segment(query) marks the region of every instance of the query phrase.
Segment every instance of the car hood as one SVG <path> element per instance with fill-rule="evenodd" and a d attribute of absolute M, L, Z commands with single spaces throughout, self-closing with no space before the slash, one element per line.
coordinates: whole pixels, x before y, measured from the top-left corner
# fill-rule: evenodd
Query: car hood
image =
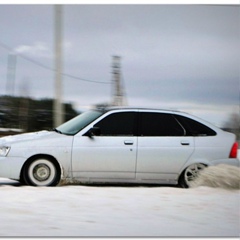
<path fill-rule="evenodd" d="M 58 140 L 62 139 L 67 137 L 67 136 L 57 133 L 53 131 L 49 131 L 43 130 L 45 131 L 40 131 L 36 132 L 26 133 L 15 135 L 8 136 L 0 138 L 0 146 L 3 145 L 21 144 L 24 143 L 29 142 L 29 145 L 35 145 L 36 143 L 45 142 L 45 144 L 48 144 L 50 141 L 55 143 L 59 142 Z M 53 140 L 55 141 L 51 141 L 52 140 Z"/>

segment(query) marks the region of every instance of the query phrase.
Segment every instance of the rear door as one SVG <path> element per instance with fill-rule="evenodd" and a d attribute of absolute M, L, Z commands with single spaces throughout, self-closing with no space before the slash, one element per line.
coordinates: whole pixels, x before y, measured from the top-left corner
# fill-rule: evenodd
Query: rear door
<path fill-rule="evenodd" d="M 184 129 L 179 122 L 175 119 L 174 115 L 168 113 L 154 112 L 143 112 L 140 113 L 139 126 L 137 168 L 136 175 L 137 179 L 154 180 L 175 179 L 177 175 L 184 164 L 190 157 L 194 150 L 194 139 L 190 136 L 186 136 Z"/>

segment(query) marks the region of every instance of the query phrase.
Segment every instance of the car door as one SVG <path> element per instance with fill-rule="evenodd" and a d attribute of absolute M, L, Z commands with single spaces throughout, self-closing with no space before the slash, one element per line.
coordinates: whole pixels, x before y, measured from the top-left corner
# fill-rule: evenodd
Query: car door
<path fill-rule="evenodd" d="M 181 168 L 194 151 L 194 139 L 190 136 L 186 136 L 184 128 L 181 125 L 174 117 L 174 115 L 166 113 L 148 112 L 141 112 L 140 115 L 138 143 L 138 148 L 137 167 L 136 178 L 139 179 L 154 180 L 175 179 Z"/>
<path fill-rule="evenodd" d="M 84 134 L 77 134 L 74 138 L 72 153 L 72 167 L 73 177 L 78 178 L 88 178 L 92 181 L 99 179 L 128 179 L 135 178 L 136 160 L 136 154 L 137 138 L 135 132 L 136 112 L 114 112 L 112 113 L 108 113 L 92 124 L 93 128 L 98 129 L 98 134 L 92 137 L 84 136 Z"/>

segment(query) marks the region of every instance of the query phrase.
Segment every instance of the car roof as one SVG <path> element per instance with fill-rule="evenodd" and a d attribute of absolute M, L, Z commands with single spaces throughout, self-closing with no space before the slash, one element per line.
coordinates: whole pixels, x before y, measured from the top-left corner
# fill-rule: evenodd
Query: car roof
<path fill-rule="evenodd" d="M 138 107 L 132 106 L 105 106 L 101 107 L 95 107 L 91 110 L 94 110 L 101 111 L 103 114 L 109 112 L 116 110 L 122 111 L 126 110 L 131 111 L 144 111 L 155 112 L 153 111 L 164 113 L 175 114 L 190 118 L 191 119 L 201 123 L 211 128 L 216 131 L 219 131 L 220 128 L 218 127 L 206 120 L 191 114 L 187 112 L 182 111 L 175 109 L 169 109 L 145 107 L 137 106 Z"/>
<path fill-rule="evenodd" d="M 149 111 L 147 110 L 152 111 L 161 111 L 175 113 L 173 112 L 180 113 L 184 113 L 184 112 L 174 109 L 164 109 L 156 108 L 142 107 L 126 106 L 109 106 L 105 107 L 101 107 L 95 108 L 104 112 L 106 112 L 116 110 L 140 110 Z"/>
<path fill-rule="evenodd" d="M 216 129 L 220 129 L 211 123 L 203 119 L 193 115 L 186 112 L 181 111 L 173 109 L 165 109 L 155 108 L 143 107 L 125 106 L 108 106 L 106 107 L 98 107 L 94 109 L 100 111 L 101 111 L 104 113 L 105 113 L 116 110 L 116 111 L 118 110 L 139 111 L 154 111 L 158 112 L 174 114 L 178 114 L 182 116 L 188 117 L 201 123 L 217 131 Z"/>

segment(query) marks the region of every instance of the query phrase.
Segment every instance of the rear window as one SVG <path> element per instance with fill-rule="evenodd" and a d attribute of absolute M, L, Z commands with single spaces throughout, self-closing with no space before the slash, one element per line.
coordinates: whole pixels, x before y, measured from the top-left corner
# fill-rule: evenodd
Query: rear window
<path fill-rule="evenodd" d="M 184 136 L 184 130 L 182 127 L 173 116 L 174 115 L 162 113 L 143 113 L 145 112 L 141 113 L 140 122 L 140 130 L 139 135 L 142 136 L 154 136 L 158 137 L 171 136 Z"/>
<path fill-rule="evenodd" d="M 216 134 L 216 132 L 210 128 L 199 122 L 189 118 L 183 116 L 177 115 L 175 115 L 176 118 L 184 128 L 186 131 L 186 135 L 189 136 L 215 136 Z"/>

